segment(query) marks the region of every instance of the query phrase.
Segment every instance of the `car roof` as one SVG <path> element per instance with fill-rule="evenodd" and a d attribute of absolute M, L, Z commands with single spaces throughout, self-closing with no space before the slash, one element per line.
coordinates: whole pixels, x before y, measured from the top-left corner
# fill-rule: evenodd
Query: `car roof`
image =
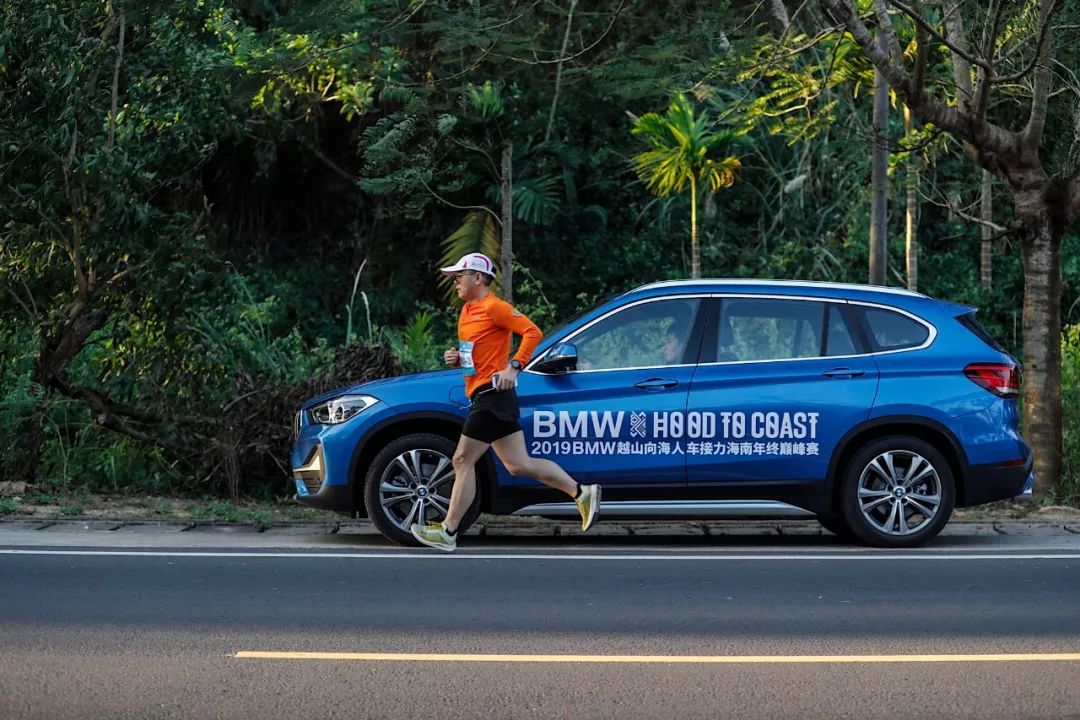
<path fill-rule="evenodd" d="M 788 295 L 809 295 L 834 298 L 849 298 L 866 300 L 876 298 L 904 298 L 926 300 L 931 299 L 924 294 L 897 287 L 814 281 L 756 279 L 733 279 L 716 278 L 712 279 L 676 280 L 655 282 L 641 286 L 625 294 L 651 296 L 674 290 L 679 293 L 704 292 L 773 293 Z"/>

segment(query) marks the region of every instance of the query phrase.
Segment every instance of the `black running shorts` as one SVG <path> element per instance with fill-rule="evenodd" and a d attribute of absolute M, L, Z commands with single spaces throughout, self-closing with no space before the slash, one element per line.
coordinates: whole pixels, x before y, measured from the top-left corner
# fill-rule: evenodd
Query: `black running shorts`
<path fill-rule="evenodd" d="M 462 431 L 463 436 L 489 444 L 520 431 L 520 412 L 516 392 L 513 388 L 503 391 L 495 390 L 491 384 L 485 384 L 477 389 L 471 399 L 470 412 Z"/>

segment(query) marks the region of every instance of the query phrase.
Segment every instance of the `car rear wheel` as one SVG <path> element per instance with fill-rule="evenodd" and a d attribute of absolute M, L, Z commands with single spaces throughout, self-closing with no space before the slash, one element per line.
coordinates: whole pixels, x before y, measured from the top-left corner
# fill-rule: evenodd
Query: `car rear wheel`
<path fill-rule="evenodd" d="M 453 458 L 455 443 L 445 436 L 423 433 L 405 435 L 391 442 L 378 453 L 368 468 L 364 489 L 364 501 L 368 515 L 376 529 L 388 538 L 400 544 L 414 546 L 420 545 L 411 534 L 410 527 L 414 522 L 421 525 L 444 520 L 448 511 L 454 479 Z M 478 481 L 476 497 L 459 526 L 459 532 L 466 531 L 479 514 L 480 490 Z"/>
<path fill-rule="evenodd" d="M 873 441 L 854 455 L 844 471 L 841 504 L 844 520 L 858 539 L 871 546 L 897 548 L 918 546 L 935 537 L 947 523 L 955 503 L 955 481 L 950 467 L 944 456 L 932 445 L 918 438 L 907 436 L 889 436 Z"/>

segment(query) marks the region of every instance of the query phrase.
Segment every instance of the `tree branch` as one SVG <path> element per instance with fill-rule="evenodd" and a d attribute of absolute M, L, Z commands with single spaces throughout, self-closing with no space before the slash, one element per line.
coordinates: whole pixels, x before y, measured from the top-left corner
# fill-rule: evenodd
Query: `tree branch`
<path fill-rule="evenodd" d="M 24 311 L 31 322 L 36 322 L 37 318 L 36 314 L 32 312 L 29 306 L 25 304 L 23 300 L 17 295 L 13 288 L 9 287 L 6 288 L 11 296 Z"/>
<path fill-rule="evenodd" d="M 982 152 L 1005 155 L 1015 150 L 1015 135 L 999 127 L 961 112 L 926 94 L 915 97 L 912 86 L 912 81 L 901 64 L 890 61 L 888 55 L 878 47 L 866 26 L 855 12 L 849 0 L 819 0 L 834 18 L 843 24 L 872 63 L 880 70 L 896 93 L 922 122 L 942 128 L 955 137 L 970 143 Z M 979 162 L 987 161 L 984 156 Z"/>
<path fill-rule="evenodd" d="M 554 92 L 544 139 L 545 144 L 550 139 L 560 90 L 563 65 L 563 61 L 566 56 L 566 50 L 570 35 L 573 16 L 578 0 L 570 0 L 570 6 L 556 73 Z"/>
<path fill-rule="evenodd" d="M 83 401 L 92 411 L 95 421 L 103 427 L 148 445 L 158 446 L 177 452 L 182 451 L 180 447 L 144 432 L 133 429 L 119 419 L 118 414 L 139 419 L 147 418 L 154 422 L 159 420 L 137 409 L 116 405 L 105 395 L 90 388 L 69 385 L 57 376 L 51 384 L 65 396 Z"/>
<path fill-rule="evenodd" d="M 1035 53 L 1030 63 L 1022 70 L 1015 73 L 998 77 L 995 80 L 996 83 L 1008 83 L 1015 82 L 1027 76 L 1035 69 L 1038 64 L 1040 56 L 1049 37 L 1050 23 L 1053 14 L 1056 10 L 1058 6 L 1057 0 L 1053 0 L 1050 14 L 1042 24 L 1038 34 Z M 1062 29 L 1070 27 L 1061 25 Z M 1074 28 L 1078 26 L 1070 26 Z"/>
<path fill-rule="evenodd" d="M 1073 139 L 1064 165 L 1063 172 L 1064 177 L 1071 182 L 1080 179 L 1080 91 L 1077 91 L 1077 102 L 1074 109 L 1073 126 Z"/>
<path fill-rule="evenodd" d="M 902 52 L 897 35 L 895 27 L 888 16 L 888 9 L 886 0 L 874 0 L 874 11 L 877 18 L 878 27 L 880 32 L 884 33 L 887 48 L 891 60 L 896 61 L 902 61 Z"/>
<path fill-rule="evenodd" d="M 1075 223 L 1080 217 L 1080 180 L 1074 179 L 1068 184 L 1067 194 L 1066 217 L 1070 223 Z"/>
<path fill-rule="evenodd" d="M 972 110 L 974 117 L 981 121 L 985 118 L 988 109 L 990 88 L 995 82 L 995 71 L 980 71 L 976 80 Z M 996 0 L 996 3 L 990 30 L 984 39 L 983 57 L 988 58 L 994 58 L 1004 5 L 1004 0 Z"/>
<path fill-rule="evenodd" d="M 969 214 L 960 208 L 959 204 L 951 201 L 947 197 L 944 202 L 939 202 L 924 194 L 923 197 L 932 204 L 947 208 L 951 212 L 965 221 L 989 228 L 998 233 L 1006 233 L 1009 229 L 1004 226 L 998 224 Z"/>
<path fill-rule="evenodd" d="M 492 179 L 497 182 L 500 176 L 499 168 L 495 165 L 493 160 L 489 153 L 477 146 L 457 140 L 451 136 L 449 139 L 457 145 L 465 149 L 481 154 L 486 160 L 488 164 L 488 169 L 490 170 Z"/>
<path fill-rule="evenodd" d="M 619 6 L 615 10 L 611 20 L 603 32 L 596 40 L 573 55 L 569 56 L 560 55 L 560 57 L 553 60 L 541 60 L 536 58 L 532 61 L 512 56 L 504 56 L 509 59 L 529 65 L 560 64 L 567 60 L 573 60 L 586 54 L 602 42 L 610 32 L 626 4 L 626 0 L 620 0 Z"/>
<path fill-rule="evenodd" d="M 961 53 L 953 52 L 953 79 L 956 83 L 956 104 L 961 113 L 968 114 L 974 106 L 974 94 L 971 88 L 971 64 Z M 963 34 L 963 15 L 959 13 L 960 5 L 958 0 L 945 8 L 945 31 L 957 46 L 967 51 L 968 40 Z"/>
<path fill-rule="evenodd" d="M 973 55 L 964 49 L 957 46 L 946 37 L 940 33 L 914 9 L 898 0 L 887 0 L 888 3 L 910 17 L 916 24 L 933 37 L 971 64 L 981 67 L 988 72 L 993 73 L 993 67 L 982 58 Z M 823 0 L 823 4 L 830 8 L 835 3 Z"/>
<path fill-rule="evenodd" d="M 1044 129 L 1048 107 L 1048 98 L 1051 81 L 1050 59 L 1051 51 L 1048 31 L 1047 40 L 1040 45 L 1036 54 L 1037 66 L 1035 70 L 1033 96 L 1031 110 L 1027 125 L 1022 133 L 1024 139 L 1030 147 L 1037 147 L 1041 140 Z M 1039 6 L 1040 14 L 1040 25 L 1048 28 L 1052 16 L 1058 4 L 1057 0 L 1040 0 Z"/>
<path fill-rule="evenodd" d="M 463 206 L 452 203 L 439 195 L 433 190 L 428 185 L 418 174 L 417 179 L 431 195 L 441 202 L 456 209 L 469 210 L 481 210 L 486 212 L 493 217 L 500 228 L 502 227 L 502 222 L 498 215 L 489 208 L 485 206 Z"/>
<path fill-rule="evenodd" d="M 916 33 L 915 40 L 916 46 L 912 93 L 914 102 L 920 101 L 925 92 L 925 83 L 929 54 L 929 34 L 922 28 L 916 25 Z M 921 13 L 920 0 L 915 0 L 915 10 Z"/>
<path fill-rule="evenodd" d="M 330 169 L 340 176 L 354 183 L 357 183 L 357 178 L 341 167 L 330 158 L 312 143 L 302 138 L 299 142 L 305 147 Z"/>
<path fill-rule="evenodd" d="M 119 16 L 119 27 L 117 43 L 117 53 L 113 71 L 111 94 L 111 110 L 109 120 L 109 129 L 106 147 L 106 153 L 110 155 L 114 147 L 118 99 L 118 87 L 120 71 L 123 57 L 126 23 L 126 16 L 121 12 Z"/>

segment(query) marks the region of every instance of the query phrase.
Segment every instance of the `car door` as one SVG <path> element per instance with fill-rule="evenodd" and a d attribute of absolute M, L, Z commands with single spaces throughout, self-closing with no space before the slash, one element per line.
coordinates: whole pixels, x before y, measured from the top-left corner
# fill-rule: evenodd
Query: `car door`
<path fill-rule="evenodd" d="M 852 312 L 845 302 L 797 298 L 741 296 L 713 299 L 720 305 L 704 341 L 700 364 L 691 383 L 688 410 L 702 413 L 706 424 L 716 429 L 712 437 L 687 447 L 687 482 L 692 491 L 714 485 L 729 486 L 766 483 L 816 486 L 826 477 L 830 458 L 843 434 L 869 417 L 878 384 L 878 370 L 873 358 L 860 346 Z"/>
<path fill-rule="evenodd" d="M 568 372 L 545 374 L 535 370 L 538 360 L 519 376 L 518 390 L 522 412 L 522 424 L 529 453 L 553 460 L 580 482 L 612 485 L 685 486 L 685 457 L 683 448 L 653 437 L 653 417 L 658 413 L 684 413 L 704 325 L 701 296 L 677 296 L 636 301 L 611 311 L 560 340 L 574 345 L 578 355 L 578 367 Z"/>

